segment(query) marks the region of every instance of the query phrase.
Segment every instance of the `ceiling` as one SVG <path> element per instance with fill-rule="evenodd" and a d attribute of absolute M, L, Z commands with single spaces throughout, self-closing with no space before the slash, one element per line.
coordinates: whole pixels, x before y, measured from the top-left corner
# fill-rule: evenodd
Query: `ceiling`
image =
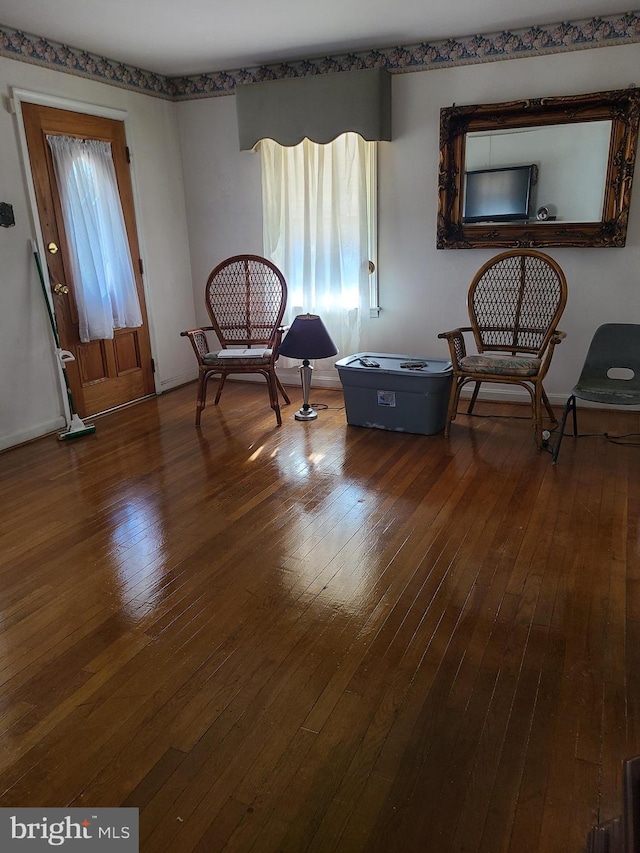
<path fill-rule="evenodd" d="M 630 10 L 628 0 L 447 0 L 275 0 L 115 0 L 0 0 L 0 24 L 166 76 L 175 76 L 237 69 L 281 61 L 309 58 L 445 39 L 617 14 Z"/>

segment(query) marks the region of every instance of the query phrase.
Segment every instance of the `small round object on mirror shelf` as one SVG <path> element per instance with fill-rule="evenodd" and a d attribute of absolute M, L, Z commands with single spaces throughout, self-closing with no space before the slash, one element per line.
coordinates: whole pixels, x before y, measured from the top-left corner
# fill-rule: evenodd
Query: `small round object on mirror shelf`
<path fill-rule="evenodd" d="M 544 221 L 548 220 L 550 215 L 548 207 L 542 206 L 538 208 L 536 215 L 536 219 L 540 221 Z"/>

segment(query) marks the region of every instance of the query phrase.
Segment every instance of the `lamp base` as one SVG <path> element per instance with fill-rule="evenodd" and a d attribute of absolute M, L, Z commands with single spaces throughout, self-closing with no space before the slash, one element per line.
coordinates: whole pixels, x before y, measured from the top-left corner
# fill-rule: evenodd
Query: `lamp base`
<path fill-rule="evenodd" d="M 313 368 L 310 364 L 308 359 L 304 359 L 300 368 L 301 381 L 303 392 L 303 405 L 294 415 L 295 419 L 299 421 L 309 421 L 317 418 L 317 412 L 313 410 L 309 403 L 309 395 Z"/>
<path fill-rule="evenodd" d="M 296 412 L 294 416 L 296 420 L 301 421 L 308 421 L 316 419 L 318 417 L 317 413 L 314 409 L 310 408 L 306 409 L 302 408 Z"/>

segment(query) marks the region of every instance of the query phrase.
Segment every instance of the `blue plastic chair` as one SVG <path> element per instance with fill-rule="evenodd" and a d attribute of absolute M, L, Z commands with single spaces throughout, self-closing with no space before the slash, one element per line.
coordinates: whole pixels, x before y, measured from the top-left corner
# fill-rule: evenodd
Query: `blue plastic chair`
<path fill-rule="evenodd" d="M 557 444 L 553 452 L 553 464 L 557 462 L 567 419 L 570 411 L 573 413 L 573 436 L 578 437 L 576 398 L 603 404 L 621 406 L 640 405 L 640 325 L 611 323 L 600 326 L 596 331 L 591 343 L 577 384 L 573 389 L 565 407 Z"/>

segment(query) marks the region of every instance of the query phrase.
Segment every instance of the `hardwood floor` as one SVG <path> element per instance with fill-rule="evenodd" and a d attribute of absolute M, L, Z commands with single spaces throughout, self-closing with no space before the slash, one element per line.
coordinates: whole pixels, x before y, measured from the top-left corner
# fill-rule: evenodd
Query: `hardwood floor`
<path fill-rule="evenodd" d="M 63 443 L 52 437 L 0 454 L 2 658 L 0 806 L 138 806 L 142 851 L 149 853 L 201 851 L 443 853 L 580 853 L 590 826 L 621 813 L 620 762 L 640 751 L 640 451 L 595 437 L 564 440 L 558 466 L 535 446 L 526 407 L 483 404 L 480 411 L 513 415 L 515 419 L 458 417 L 449 439 L 347 427 L 340 393 L 317 390 L 312 396 L 332 406 L 311 423 L 294 422 L 295 394 L 278 430 L 263 387 L 229 382 L 219 406 L 205 409 L 200 431 L 194 427 L 194 385 L 103 417 L 95 435 Z M 580 432 L 639 433 L 640 414 L 580 410 Z"/>

